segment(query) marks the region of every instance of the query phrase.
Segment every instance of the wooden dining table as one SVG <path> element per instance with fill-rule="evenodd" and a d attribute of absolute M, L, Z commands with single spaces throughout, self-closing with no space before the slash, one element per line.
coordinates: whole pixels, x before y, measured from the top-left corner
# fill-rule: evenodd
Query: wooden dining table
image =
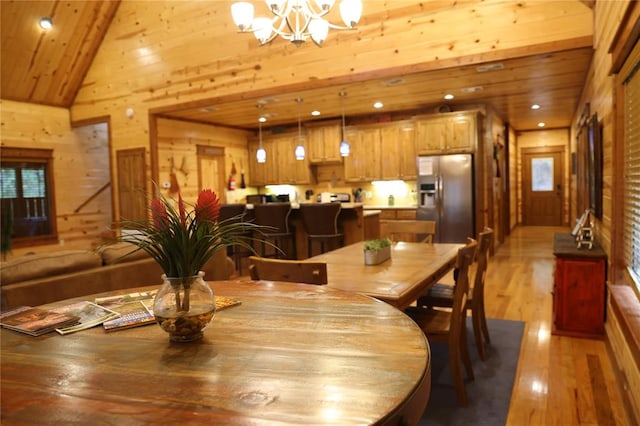
<path fill-rule="evenodd" d="M 363 243 L 359 242 L 310 258 L 310 261 L 327 262 L 328 287 L 368 295 L 386 302 L 400 309 L 406 308 L 421 295 L 427 292 L 430 287 L 454 268 L 458 249 L 464 246 L 463 244 L 447 243 L 428 243 L 394 242 L 391 248 L 391 258 L 377 265 L 364 265 Z"/>
<path fill-rule="evenodd" d="M 209 283 L 216 294 L 240 299 L 241 304 L 217 312 L 200 341 L 189 343 L 171 343 L 166 333 L 155 324 L 107 333 L 100 327 L 65 335 L 55 333 L 34 337 L 5 329 L 0 330 L 1 402 L 0 424 L 5 425 L 85 424 L 110 425 L 183 424 L 187 425 L 212 424 L 315 424 L 416 424 L 424 412 L 430 392 L 430 351 L 424 334 L 406 315 L 384 302 L 352 292 L 345 292 L 326 286 L 292 283 L 257 281 L 220 281 Z M 43 306 L 53 308 L 90 297 L 71 299 Z M 123 291 L 96 295 L 115 295 Z"/>

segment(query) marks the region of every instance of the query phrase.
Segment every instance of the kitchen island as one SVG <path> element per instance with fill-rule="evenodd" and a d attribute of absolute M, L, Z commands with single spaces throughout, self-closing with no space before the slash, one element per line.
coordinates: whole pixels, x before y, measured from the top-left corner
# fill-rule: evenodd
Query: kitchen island
<path fill-rule="evenodd" d="M 348 203 L 341 203 L 341 209 L 338 218 L 338 230 L 344 234 L 344 245 L 348 245 L 358 242 L 379 237 L 380 233 L 380 210 L 368 210 L 365 212 L 361 203 Z M 295 203 L 291 203 L 292 207 L 292 211 L 289 218 L 289 223 L 296 236 L 296 251 L 298 260 L 307 258 L 307 234 L 305 231 L 299 209 L 299 204 Z M 252 212 L 253 204 L 247 204 L 248 214 L 249 219 L 253 218 Z M 319 251 L 312 254 L 319 255 Z"/>

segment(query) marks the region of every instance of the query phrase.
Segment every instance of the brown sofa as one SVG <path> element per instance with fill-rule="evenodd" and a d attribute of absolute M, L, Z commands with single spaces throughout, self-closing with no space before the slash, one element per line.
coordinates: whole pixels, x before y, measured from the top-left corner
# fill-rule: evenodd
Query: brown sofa
<path fill-rule="evenodd" d="M 156 284 L 161 285 L 162 270 L 156 262 L 144 252 L 140 251 L 130 254 L 131 247 L 123 243 L 105 247 L 99 251 L 71 250 L 22 256 L 0 264 L 0 307 L 2 311 L 24 305 L 35 306 L 60 300 L 103 292 Z M 211 281 L 228 279 L 235 269 L 232 260 L 227 257 L 224 250 L 219 250 L 204 267 L 205 280 Z"/>

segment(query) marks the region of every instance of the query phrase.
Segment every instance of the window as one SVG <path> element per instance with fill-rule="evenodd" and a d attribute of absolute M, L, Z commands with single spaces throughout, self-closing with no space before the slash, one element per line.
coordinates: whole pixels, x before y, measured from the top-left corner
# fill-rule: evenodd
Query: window
<path fill-rule="evenodd" d="M 52 150 L 31 149 L 3 148 L 0 163 L 0 181 L 1 223 L 2 229 L 8 232 L 2 232 L 2 247 L 7 247 L 9 238 L 12 246 L 17 247 L 53 242 L 57 240 L 54 202 L 53 197 L 52 160 Z"/>
<path fill-rule="evenodd" d="M 532 175 L 531 179 L 532 183 L 532 191 L 553 191 L 554 187 L 554 170 L 553 157 L 546 158 L 533 158 L 531 161 L 531 171 Z"/>

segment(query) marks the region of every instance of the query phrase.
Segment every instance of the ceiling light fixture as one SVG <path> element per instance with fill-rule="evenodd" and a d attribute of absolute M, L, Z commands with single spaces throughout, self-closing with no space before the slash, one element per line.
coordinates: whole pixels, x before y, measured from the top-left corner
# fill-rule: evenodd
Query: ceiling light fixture
<path fill-rule="evenodd" d="M 295 149 L 295 156 L 296 160 L 305 160 L 305 149 L 302 140 L 301 122 L 300 113 L 300 106 L 303 101 L 303 98 L 296 98 L 295 100 L 298 105 L 298 144 Z"/>
<path fill-rule="evenodd" d="M 452 94 L 445 94 L 443 98 L 446 100 L 449 100 L 454 99 L 455 96 Z"/>
<path fill-rule="evenodd" d="M 539 127 L 544 127 L 545 125 L 545 123 L 544 122 L 540 122 L 536 125 Z"/>
<path fill-rule="evenodd" d="M 231 5 L 232 17 L 240 32 L 252 32 L 261 45 L 268 44 L 278 36 L 290 41 L 298 47 L 310 37 L 316 45 L 321 46 L 328 34 L 329 29 L 347 30 L 354 29 L 360 19 L 362 12 L 362 0 L 342 0 L 340 4 L 340 13 L 345 26 L 335 25 L 322 18 L 329 13 L 334 4 L 335 0 L 315 0 L 314 4 L 309 0 L 265 0 L 274 18 L 262 17 L 254 18 L 254 5 L 248 2 L 236 2 Z"/>
<path fill-rule="evenodd" d="M 378 101 L 373 104 L 373 106 L 376 110 L 377 109 L 383 108 L 384 104 L 382 102 Z"/>
<path fill-rule="evenodd" d="M 42 17 L 39 22 L 39 26 L 43 29 L 47 30 L 52 28 L 53 25 L 52 20 L 50 17 Z"/>
<path fill-rule="evenodd" d="M 344 99 L 348 93 L 342 91 L 338 94 L 341 98 L 342 118 L 342 124 L 341 133 L 342 139 L 339 146 L 339 150 L 341 157 L 345 157 L 349 156 L 350 152 L 350 145 L 346 139 L 345 115 L 344 106 Z"/>
<path fill-rule="evenodd" d="M 530 108 L 533 110 L 537 110 L 541 108 L 540 105 L 536 104 L 532 104 Z"/>
<path fill-rule="evenodd" d="M 256 152 L 256 159 L 258 163 L 266 163 L 266 151 L 263 146 L 262 141 L 262 122 L 266 122 L 266 118 L 260 115 L 258 119 L 259 125 L 259 146 Z M 257 107 L 261 112 L 263 105 L 259 103 Z"/>
<path fill-rule="evenodd" d="M 313 116 L 317 116 L 321 115 L 321 112 L 317 110 L 315 110 L 311 112 L 312 117 Z"/>

